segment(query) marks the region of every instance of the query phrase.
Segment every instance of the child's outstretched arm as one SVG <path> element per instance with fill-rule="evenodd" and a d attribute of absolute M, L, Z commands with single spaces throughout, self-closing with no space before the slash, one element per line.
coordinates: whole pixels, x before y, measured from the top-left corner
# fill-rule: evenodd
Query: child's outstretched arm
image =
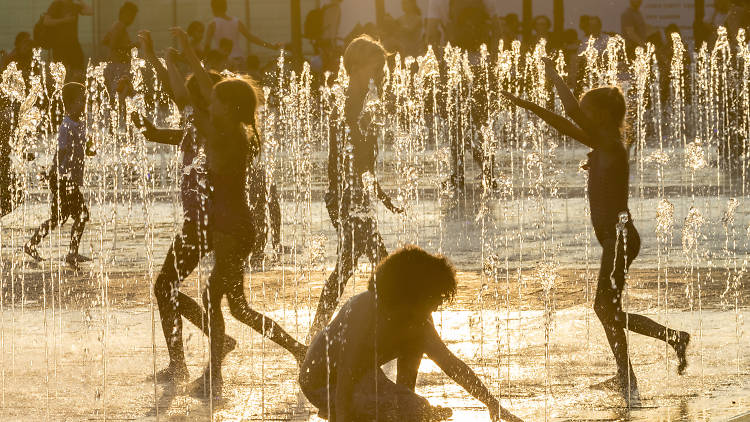
<path fill-rule="evenodd" d="M 275 50 L 279 50 L 280 46 L 276 44 L 272 44 L 263 40 L 249 32 L 245 26 L 241 21 L 239 24 L 239 30 L 242 35 L 250 42 L 257 45 L 270 49 Z"/>
<path fill-rule="evenodd" d="M 131 119 L 134 125 L 139 129 L 144 129 L 143 134 L 146 139 L 151 142 L 175 146 L 179 144 L 184 134 L 183 130 L 157 128 L 150 120 L 136 112 L 131 113 Z"/>
<path fill-rule="evenodd" d="M 573 138 L 587 146 L 594 148 L 594 143 L 587 133 L 564 117 L 556 114 L 530 101 L 524 100 L 506 91 L 501 91 L 502 95 L 513 104 L 517 106 L 528 110 L 532 112 L 561 133 L 566 136 Z"/>
<path fill-rule="evenodd" d="M 592 134 L 596 133 L 594 125 L 589 120 L 583 112 L 578 101 L 568 86 L 563 79 L 557 72 L 555 68 L 555 63 L 549 58 L 542 58 L 545 65 L 545 75 L 549 78 L 556 88 L 566 113 L 573 121 L 577 125 L 587 133 Z"/>
<path fill-rule="evenodd" d="M 211 93 L 214 85 L 208 73 L 203 67 L 192 45 L 186 32 L 181 27 L 175 27 L 171 30 L 173 35 L 177 40 L 182 50 L 184 57 L 191 69 L 195 78 L 199 85 L 202 97 L 207 101 L 211 98 Z"/>
<path fill-rule="evenodd" d="M 449 377 L 464 388 L 467 392 L 487 406 L 493 421 L 497 421 L 501 420 L 515 422 L 522 422 L 522 420 L 500 406 L 499 402 L 491 393 L 470 367 L 452 353 L 445 345 L 431 323 L 425 338 L 425 352 L 429 358 L 433 360 Z"/>

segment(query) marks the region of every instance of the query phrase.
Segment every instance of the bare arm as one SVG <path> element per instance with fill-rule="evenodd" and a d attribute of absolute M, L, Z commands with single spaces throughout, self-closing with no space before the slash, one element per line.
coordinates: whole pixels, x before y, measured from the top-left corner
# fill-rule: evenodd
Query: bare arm
<path fill-rule="evenodd" d="M 404 386 L 413 391 L 416 386 L 416 382 L 419 368 L 422 358 L 422 351 L 418 350 L 413 353 L 406 356 L 399 357 L 397 361 L 397 384 Z"/>
<path fill-rule="evenodd" d="M 184 134 L 183 130 L 157 128 L 152 122 L 143 116 L 136 112 L 131 113 L 131 120 L 136 127 L 140 129 L 144 129 L 142 133 L 146 139 L 151 142 L 169 145 L 179 145 Z"/>
<path fill-rule="evenodd" d="M 382 202 L 387 209 L 393 213 L 400 214 L 404 212 L 404 209 L 396 206 L 393 202 L 391 197 L 385 192 L 379 182 L 375 181 L 378 199 Z"/>
<path fill-rule="evenodd" d="M 92 16 L 94 15 L 94 11 L 91 5 L 79 0 L 74 3 L 78 4 L 81 8 L 79 14 L 85 16 Z"/>
<path fill-rule="evenodd" d="M 265 41 L 250 33 L 241 21 L 239 24 L 239 31 L 248 41 L 252 43 L 269 49 L 278 50 L 280 46 L 273 44 L 269 43 Z"/>
<path fill-rule="evenodd" d="M 513 104 L 517 106 L 531 111 L 551 126 L 564 135 L 572 138 L 591 148 L 594 148 L 594 143 L 587 133 L 564 117 L 556 114 L 532 102 L 521 99 L 508 92 L 504 91 L 501 93 Z"/>
<path fill-rule="evenodd" d="M 181 108 L 183 108 L 190 103 L 190 96 L 185 85 L 185 79 L 176 63 L 176 59 L 177 51 L 169 47 L 166 57 L 168 79 L 171 87 L 172 87 L 173 101 Z"/>
<path fill-rule="evenodd" d="M 188 36 L 182 28 L 177 27 L 172 29 L 172 32 L 178 41 L 182 49 L 184 57 L 191 69 L 199 85 L 203 98 L 207 100 L 210 99 L 213 86 L 212 81 L 208 73 L 203 67 L 188 37 Z"/>
<path fill-rule="evenodd" d="M 174 94 L 172 90 L 168 71 L 159 59 L 158 59 L 154 50 L 153 43 L 151 36 L 150 31 L 144 30 L 138 33 L 138 38 L 140 42 L 142 53 L 145 59 L 155 70 L 157 78 L 158 79 L 167 95 L 174 100 Z"/>
<path fill-rule="evenodd" d="M 470 394 L 489 408 L 492 420 L 504 420 L 518 422 L 521 420 L 499 405 L 498 401 L 491 393 L 484 384 L 472 370 L 461 360 L 452 353 L 445 345 L 435 330 L 431 323 L 425 337 L 425 351 L 430 358 L 452 379 L 462 387 Z"/>

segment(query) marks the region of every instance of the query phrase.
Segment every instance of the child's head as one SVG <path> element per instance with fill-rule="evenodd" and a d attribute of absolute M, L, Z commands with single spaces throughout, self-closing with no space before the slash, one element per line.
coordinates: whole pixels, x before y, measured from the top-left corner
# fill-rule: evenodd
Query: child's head
<path fill-rule="evenodd" d="M 214 16 L 222 16 L 226 14 L 227 10 L 227 1 L 225 0 L 211 0 L 211 8 Z"/>
<path fill-rule="evenodd" d="M 73 118 L 79 118 L 82 114 L 85 108 L 85 86 L 79 83 L 66 83 L 62 89 L 62 99 L 66 115 L 67 115 Z"/>
<path fill-rule="evenodd" d="M 137 15 L 139 9 L 138 9 L 137 5 L 127 0 L 121 7 L 119 11 L 119 18 L 120 22 L 121 22 L 127 26 L 130 26 L 134 21 Z"/>
<path fill-rule="evenodd" d="M 388 311 L 405 312 L 416 317 L 421 318 L 437 310 L 440 305 L 450 300 L 455 296 L 457 287 L 454 268 L 447 258 L 430 254 L 416 246 L 406 246 L 393 253 L 382 261 L 375 270 L 375 274 L 370 280 L 368 289 L 376 294 L 379 306 L 384 306 Z"/>
<path fill-rule="evenodd" d="M 260 101 L 260 96 L 254 82 L 248 78 L 231 78 L 222 80 L 214 86 L 210 103 L 209 110 L 211 120 L 217 127 L 229 128 L 244 125 L 250 129 L 251 138 L 249 144 L 251 153 L 255 154 L 260 151 L 260 141 L 256 127 L 256 111 Z"/>
<path fill-rule="evenodd" d="M 204 24 L 199 21 L 193 21 L 188 25 L 187 29 L 187 33 L 193 43 L 200 43 L 203 37 L 205 29 Z"/>
<path fill-rule="evenodd" d="M 598 122 L 610 128 L 616 128 L 619 132 L 623 129 L 625 120 L 626 110 L 626 104 L 624 96 L 621 90 L 617 87 L 610 87 L 593 88 L 582 95 L 580 102 L 583 111 L 591 121 Z"/>
<path fill-rule="evenodd" d="M 352 79 L 356 79 L 360 82 L 368 82 L 371 78 L 378 83 L 382 81 L 383 77 L 383 70 L 386 62 L 387 52 L 381 43 L 368 35 L 362 35 L 351 41 L 347 47 L 344 54 L 344 67 Z"/>

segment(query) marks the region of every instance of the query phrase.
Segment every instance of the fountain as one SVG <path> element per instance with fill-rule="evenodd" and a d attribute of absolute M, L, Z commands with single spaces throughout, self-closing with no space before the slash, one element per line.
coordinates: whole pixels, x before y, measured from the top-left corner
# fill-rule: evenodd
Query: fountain
<path fill-rule="evenodd" d="M 456 302 L 440 310 L 435 324 L 453 352 L 470 363 L 508 408 L 530 420 L 620 418 L 618 396 L 589 390 L 588 386 L 615 371 L 601 328 L 591 313 L 599 250 L 590 229 L 585 172 L 578 169 L 587 149 L 552 132 L 542 121 L 506 104 L 499 92 L 504 89 L 561 112 L 561 106 L 544 77 L 542 57 L 553 57 L 561 74 L 567 71 L 566 61 L 543 42 L 527 52 L 518 42 L 470 53 L 451 46 L 428 50 L 423 57 L 396 57 L 381 92 L 373 89 L 367 104 L 377 113 L 381 142 L 377 172 L 379 181 L 406 211 L 402 217 L 377 208 L 377 222 L 389 250 L 412 242 L 450 257 L 458 269 L 460 286 Z M 138 111 L 165 126 L 179 128 L 180 112 L 167 99 L 152 72 L 134 49 L 131 64 L 133 91 L 126 99 L 107 93 L 104 64 L 90 64 L 87 73 L 86 125 L 99 154 L 87 162 L 84 190 L 92 215 L 81 248 L 95 260 L 76 272 L 61 262 L 68 235 L 59 229 L 40 246 L 48 261 L 33 264 L 21 251 L 34 225 L 46 217 L 50 205 L 45 182 L 37 176 L 51 165 L 61 111 L 60 92 L 66 73 L 60 64 L 44 62 L 38 50 L 27 77 L 13 63 L 2 73 L 0 103 L 13 112 L 10 157 L 17 190 L 22 193 L 14 211 L 0 220 L 0 312 L 1 418 L 159 418 L 164 417 L 316 420 L 305 406 L 295 405 L 296 365 L 283 352 L 228 318 L 228 330 L 241 344 L 227 359 L 225 403 L 220 406 L 189 399 L 155 384 L 151 379 L 167 359 L 151 292 L 155 273 L 180 223 L 178 152 L 173 147 L 149 145 L 130 120 L 130 111 Z M 624 416 L 633 420 L 692 420 L 709 413 L 720 418 L 749 407 L 750 357 L 746 352 L 747 274 L 750 216 L 741 205 L 748 203 L 747 164 L 750 133 L 750 54 L 743 30 L 733 41 L 722 27 L 715 45 L 689 50 L 677 35 L 672 36 L 671 58 L 664 65 L 652 45 L 637 49 L 632 61 L 626 57 L 623 40 L 615 35 L 602 52 L 590 40 L 582 54 L 581 90 L 617 83 L 626 93 L 631 154 L 631 211 L 643 238 L 642 252 L 627 274 L 626 307 L 693 333 L 691 368 L 684 377 L 675 376 L 672 351 L 633 335 L 628 339 L 646 408 Z M 265 99 L 258 121 L 265 145 L 259 167 L 265 174 L 267 193 L 278 188 L 282 213 L 281 250 L 268 247 L 264 259 L 254 263 L 246 283 L 253 306 L 270 315 L 300 340 L 307 332 L 322 283 L 336 261 L 337 236 L 323 205 L 329 132 L 340 125 L 348 78 L 345 71 L 317 77 L 306 64 L 296 68 L 282 56 L 262 87 Z M 417 389 L 435 403 L 455 408 L 454 420 L 476 420 L 485 411 L 425 360 Z M 197 330 L 185 327 L 186 350 L 191 372 L 198 372 L 207 357 L 207 342 Z M 210 268 L 209 257 L 184 284 L 187 293 L 197 298 Z M 362 265 L 344 296 L 363 290 L 372 268 Z M 646 352 L 661 358 L 644 360 Z"/>

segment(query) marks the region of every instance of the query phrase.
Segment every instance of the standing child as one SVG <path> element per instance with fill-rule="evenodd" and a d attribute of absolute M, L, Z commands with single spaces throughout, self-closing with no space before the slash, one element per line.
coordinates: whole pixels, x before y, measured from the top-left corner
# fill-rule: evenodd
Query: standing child
<path fill-rule="evenodd" d="M 351 298 L 328 326 L 314 337 L 300 371 L 299 381 L 303 393 L 319 410 L 319 415 L 332 421 L 372 420 L 395 421 L 436 421 L 448 419 L 453 412 L 449 409 L 431 406 L 429 402 L 414 392 L 421 359 L 425 354 L 470 394 L 488 407 L 492 420 L 521 421 L 501 406 L 498 401 L 471 369 L 448 349 L 435 329 L 431 314 L 456 295 L 455 270 L 446 258 L 432 255 L 417 247 L 409 246 L 394 253 L 379 264 L 369 282 L 368 290 Z M 393 359 L 397 360 L 397 383 L 388 379 L 380 367 Z"/>
<path fill-rule="evenodd" d="M 603 250 L 594 309 L 604 328 L 618 368 L 617 375 L 600 385 L 620 392 L 629 406 L 640 406 L 640 399 L 637 381 L 630 362 L 625 329 L 667 342 L 676 352 L 679 362 L 678 373 L 682 374 L 687 367 L 686 350 L 690 340 L 688 333 L 670 329 L 644 316 L 623 312 L 622 307 L 622 294 L 625 283 L 625 273 L 640 250 L 640 237 L 633 223 L 628 207 L 629 185 L 629 155 L 623 137 L 623 129 L 626 110 L 625 100 L 621 91 L 615 87 L 606 87 L 590 90 L 583 95 L 579 104 L 563 80 L 557 73 L 552 60 L 545 59 L 547 77 L 551 79 L 557 89 L 566 112 L 572 122 L 531 102 L 523 100 L 507 92 L 503 93 L 513 104 L 530 110 L 563 134 L 572 138 L 593 149 L 589 154 L 588 167 L 588 190 L 592 222 L 596 236 Z"/>
<path fill-rule="evenodd" d="M 222 39 L 226 39 L 232 42 L 232 47 L 229 55 L 229 59 L 235 67 L 240 67 L 244 65 L 245 57 L 242 50 L 241 40 L 240 36 L 244 36 L 249 42 L 266 48 L 278 50 L 279 46 L 265 41 L 250 33 L 245 26 L 238 18 L 227 15 L 227 0 L 211 0 L 211 7 L 214 17 L 207 27 L 204 51 L 207 55 L 211 50 L 220 50 L 220 43 Z"/>
<path fill-rule="evenodd" d="M 378 230 L 369 193 L 363 178 L 372 179 L 378 197 L 390 211 L 402 214 L 402 209 L 395 206 L 374 178 L 376 161 L 378 152 L 377 131 L 367 128 L 373 116 L 363 110 L 371 82 L 381 85 L 384 77 L 383 71 L 386 63 L 386 53 L 382 45 L 369 36 L 365 35 L 352 41 L 345 51 L 344 65 L 350 77 L 343 119 L 345 127 L 332 127 L 330 133 L 328 167 L 329 186 L 325 198 L 327 210 L 339 236 L 338 261 L 335 269 L 323 287 L 317 310 L 310 332 L 310 337 L 327 324 L 337 305 L 339 297 L 353 272 L 358 259 L 366 253 L 373 266 L 388 254 Z M 331 116 L 332 122 L 338 121 L 337 116 Z"/>
<path fill-rule="evenodd" d="M 39 227 L 24 248 L 25 252 L 37 261 L 43 260 L 36 248 L 43 238 L 47 236 L 50 230 L 65 222 L 69 218 L 73 219 L 69 252 L 65 259 L 68 264 L 76 268 L 79 262 L 90 261 L 90 258 L 79 255 L 79 245 L 85 225 L 89 218 L 89 212 L 81 191 L 83 182 L 84 162 L 85 155 L 93 156 L 94 152 L 87 147 L 85 122 L 83 121 L 85 106 L 85 87 L 78 83 L 68 83 L 62 87 L 62 93 L 65 115 L 59 129 L 57 150 L 49 176 L 49 185 L 52 193 L 51 204 L 51 217 Z"/>
<path fill-rule="evenodd" d="M 176 27 L 173 32 L 177 39 L 199 85 L 201 97 L 208 105 L 207 110 L 195 108 L 195 125 L 206 139 L 206 151 L 208 178 L 211 188 L 209 198 L 208 227 L 215 258 L 215 263 L 204 293 L 204 305 L 208 312 L 210 333 L 210 364 L 203 375 L 192 384 L 191 392 L 198 396 L 220 396 L 222 389 L 221 359 L 224 345 L 225 329 L 221 305 L 222 297 L 226 295 L 231 313 L 234 317 L 292 353 L 298 362 L 304 358 L 307 348 L 289 335 L 276 322 L 251 308 L 247 302 L 244 291 L 244 272 L 247 259 L 252 251 L 258 235 L 258 228 L 254 225 L 253 213 L 247 195 L 248 166 L 260 152 L 260 141 L 255 120 L 258 97 L 255 88 L 249 81 L 241 79 L 227 79 L 214 85 L 209 75 L 202 66 L 190 44 L 187 33 Z M 178 74 L 179 70 L 174 66 L 170 66 L 170 74 Z"/>
<path fill-rule="evenodd" d="M 170 359 L 169 365 L 155 374 L 157 382 L 176 383 L 184 381 L 189 375 L 185 359 L 182 335 L 182 316 L 208 334 L 208 315 L 194 299 L 179 291 L 182 281 L 188 277 L 197 266 L 201 259 L 211 251 L 207 218 L 209 188 L 206 174 L 204 149 L 205 139 L 196 129 L 193 120 L 193 107 L 207 108 L 205 102 L 200 101 L 200 89 L 195 78 L 190 77 L 185 84 L 181 79 L 174 83 L 183 86 L 193 101 L 175 96 L 168 70 L 156 56 L 150 33 L 142 30 L 139 34 L 143 57 L 155 68 L 157 77 L 167 93 L 177 104 L 184 117 L 184 128 L 178 130 L 157 128 L 149 121 L 134 112 L 133 123 L 144 128 L 142 133 L 148 141 L 179 146 L 182 155 L 181 200 L 183 212 L 183 224 L 180 232 L 173 241 L 154 285 L 154 295 L 157 301 L 161 323 Z M 225 339 L 221 358 L 235 348 L 237 342 L 228 335 Z M 221 76 L 211 72 L 210 77 L 214 83 L 221 81 Z M 174 67 L 175 57 L 168 55 L 166 61 L 170 67 Z"/>

